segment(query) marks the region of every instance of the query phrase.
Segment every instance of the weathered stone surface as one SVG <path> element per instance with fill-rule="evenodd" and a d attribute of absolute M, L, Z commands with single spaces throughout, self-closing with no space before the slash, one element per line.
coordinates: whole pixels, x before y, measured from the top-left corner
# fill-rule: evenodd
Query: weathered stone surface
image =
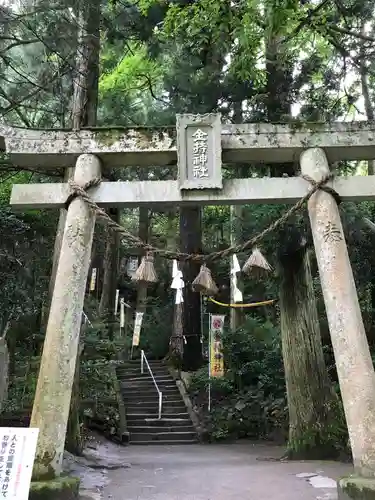
<path fill-rule="evenodd" d="M 323 191 L 319 191 L 309 200 L 308 208 L 319 271 L 340 386 L 352 451 L 355 470 L 359 475 L 371 477 L 375 476 L 375 375 L 359 305 L 356 288 L 350 263 L 337 204 L 331 195 Z M 326 157 L 322 149 L 315 148 L 305 151 L 301 156 L 302 173 L 308 175 L 317 181 L 330 172 Z"/>
<path fill-rule="evenodd" d="M 74 376 L 85 290 L 89 266 L 95 220 L 95 216 L 82 199 L 76 198 L 71 203 L 68 209 L 59 262 L 57 269 L 55 285 L 50 312 L 30 426 L 39 428 L 39 437 L 33 475 L 35 480 L 50 479 L 60 475 L 64 448 L 66 429 L 70 406 L 71 390 Z M 81 185 L 100 175 L 100 161 L 93 155 L 81 155 L 77 161 L 74 178 L 77 183 Z"/>
<path fill-rule="evenodd" d="M 267 178 L 238 179 L 224 180 L 223 188 L 220 192 L 199 190 L 181 192 L 177 181 L 103 182 L 99 187 L 90 189 L 89 193 L 97 204 L 103 207 L 135 207 L 144 205 L 151 206 L 157 206 L 197 204 L 204 205 L 276 203 L 294 203 L 306 194 L 311 187 L 309 183 L 301 178 Z M 41 184 L 17 184 L 13 186 L 10 203 L 15 209 L 63 207 L 69 193 L 68 185 L 62 183 Z M 336 190 L 345 201 L 368 201 L 375 200 L 375 176 L 354 176 L 347 178 L 337 178 L 332 182 L 328 184 Z"/>
<path fill-rule="evenodd" d="M 375 479 L 364 478 L 360 477 L 352 476 L 353 477 L 344 478 L 339 481 L 338 486 L 338 496 L 339 500 L 375 500 Z"/>
<path fill-rule="evenodd" d="M 221 114 L 206 113 L 202 115 L 182 114 L 176 116 L 177 140 L 178 178 L 180 185 L 180 189 L 222 189 L 221 140 Z"/>
<path fill-rule="evenodd" d="M 75 477 L 66 477 L 62 476 L 53 480 L 43 481 L 36 481 L 31 483 L 29 495 L 29 500 L 75 500 L 79 498 L 79 479 Z"/>
<path fill-rule="evenodd" d="M 77 157 L 85 152 L 99 156 L 106 165 L 121 167 L 128 165 L 155 166 L 175 164 L 177 160 L 175 128 L 91 129 L 78 132 L 57 130 L 47 131 L 2 127 L 0 131 L 0 150 L 3 143 L 13 163 L 20 166 L 35 167 L 44 167 L 73 166 Z M 321 123 L 293 124 L 264 124 L 222 125 L 221 133 L 222 159 L 223 163 L 241 162 L 273 162 L 278 163 L 295 161 L 305 148 L 322 147 L 330 161 L 363 159 L 367 160 L 375 158 L 375 136 L 373 124 L 365 122 L 339 123 Z"/>

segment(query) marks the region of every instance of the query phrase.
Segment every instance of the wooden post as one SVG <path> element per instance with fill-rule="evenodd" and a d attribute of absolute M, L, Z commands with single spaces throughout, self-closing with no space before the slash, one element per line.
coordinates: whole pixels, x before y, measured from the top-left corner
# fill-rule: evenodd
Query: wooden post
<path fill-rule="evenodd" d="M 64 446 L 78 346 L 86 283 L 89 267 L 95 220 L 95 215 L 82 199 L 76 198 L 71 203 L 68 209 L 51 305 L 31 420 L 30 427 L 39 428 L 39 438 L 33 474 L 34 479 L 50 479 L 61 474 Z M 91 154 L 82 154 L 77 160 L 74 177 L 75 182 L 81 185 L 100 175 L 100 160 Z"/>
<path fill-rule="evenodd" d="M 321 190 L 312 196 L 308 203 L 308 207 L 321 283 L 342 397 L 352 450 L 354 466 L 357 474 L 367 477 L 375 477 L 375 375 L 363 323 L 354 280 L 342 227 L 339 211 L 335 199 L 328 193 Z M 329 173 L 329 168 L 326 156 L 321 148 L 311 148 L 301 154 L 301 172 L 317 181 Z"/>

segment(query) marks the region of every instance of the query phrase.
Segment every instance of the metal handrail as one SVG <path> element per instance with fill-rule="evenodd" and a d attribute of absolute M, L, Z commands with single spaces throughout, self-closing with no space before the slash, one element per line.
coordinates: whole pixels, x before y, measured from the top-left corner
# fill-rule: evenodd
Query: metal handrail
<path fill-rule="evenodd" d="M 161 419 L 162 409 L 162 392 L 160 391 L 149 364 L 145 354 L 143 350 L 141 350 L 141 374 L 145 373 L 144 372 L 144 362 L 145 362 L 149 372 L 151 376 L 156 389 L 158 393 L 159 402 L 158 415 L 158 419 Z"/>

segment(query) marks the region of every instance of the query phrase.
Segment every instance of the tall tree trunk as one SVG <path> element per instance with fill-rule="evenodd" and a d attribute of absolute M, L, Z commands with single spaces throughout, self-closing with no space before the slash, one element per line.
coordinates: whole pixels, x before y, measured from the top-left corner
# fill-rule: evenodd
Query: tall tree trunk
<path fill-rule="evenodd" d="M 240 243 L 241 239 L 241 225 L 243 214 L 243 207 L 239 205 L 235 205 L 230 207 L 230 217 L 231 227 L 230 242 L 231 246 Z M 244 318 L 244 314 L 243 309 L 232 307 L 230 310 L 230 327 L 231 331 L 237 330 L 243 323 Z M 230 282 L 230 288 L 231 292 L 230 297 L 230 302 L 234 304 L 234 290 L 232 278 L 232 273 L 231 271 Z M 230 267 L 232 272 L 233 265 L 233 261 L 231 257 L 231 262 Z M 238 288 L 240 288 L 238 281 Z"/>
<path fill-rule="evenodd" d="M 367 119 L 369 121 L 374 122 L 375 118 L 374 108 L 373 107 L 370 94 L 369 78 L 368 69 L 365 56 L 366 51 L 363 43 L 360 52 L 361 60 L 360 67 L 361 87 Z M 375 330 L 375 259 L 373 256 L 371 264 L 370 296 L 371 302 L 371 318 L 372 330 Z M 368 175 L 375 175 L 375 160 L 368 160 Z M 373 222 L 375 219 L 375 205 L 373 204 L 371 208 L 371 218 Z M 365 34 L 365 28 L 364 24 L 360 33 Z"/>
<path fill-rule="evenodd" d="M 279 257 L 280 269 L 280 312 L 283 356 L 284 362 L 289 415 L 289 433 L 288 450 L 290 458 L 303 459 L 320 459 L 336 457 L 339 448 L 338 441 L 341 422 L 345 426 L 338 402 L 327 373 L 321 340 L 320 329 L 311 272 L 309 251 L 297 236 L 297 240 Z"/>
<path fill-rule="evenodd" d="M 98 95 L 99 65 L 100 41 L 100 0 L 93 0 L 93 2 L 82 2 L 78 23 L 79 28 L 78 35 L 76 66 L 75 76 L 73 86 L 72 119 L 72 124 L 73 130 L 78 130 L 84 126 L 95 126 L 96 122 Z M 49 305 L 52 297 L 64 230 L 66 217 L 66 210 L 61 208 L 55 242 L 51 275 L 49 287 Z M 65 169 L 64 182 L 66 182 L 74 176 L 74 167 Z"/>
<path fill-rule="evenodd" d="M 101 297 L 99 307 L 99 314 L 106 322 L 108 329 L 108 336 L 110 340 L 113 340 L 116 320 L 115 315 L 116 283 L 117 285 L 120 238 L 119 233 L 106 228 L 106 245 L 104 259 L 103 263 L 104 271 L 103 283 Z M 120 213 L 118 209 L 110 209 L 109 214 L 114 221 L 118 223 L 120 222 Z"/>
<path fill-rule="evenodd" d="M 294 228 L 284 231 L 285 242 L 281 244 L 282 251 L 278 264 L 281 278 L 280 291 L 280 308 L 283 351 L 289 410 L 289 453 L 291 457 L 299 457 L 314 451 L 316 458 L 324 458 L 333 451 L 332 437 L 335 433 L 329 433 L 334 424 L 335 415 L 326 409 L 338 408 L 337 398 L 329 388 L 328 374 L 324 363 L 322 343 L 317 315 L 310 267 L 306 249 L 301 249 L 301 234 Z M 285 50 L 281 37 L 276 33 L 272 33 L 266 41 L 267 79 L 267 112 L 269 122 L 286 122 L 291 114 L 291 97 L 293 62 L 286 57 Z M 294 176 L 296 172 L 293 163 L 271 167 L 271 176 L 279 176 L 284 172 L 289 176 Z M 271 5 L 269 16 L 273 16 L 274 5 Z M 290 244 L 291 239 L 295 244 Z"/>
<path fill-rule="evenodd" d="M 366 53 L 365 42 L 363 41 L 361 45 L 360 52 L 360 67 L 361 87 L 367 119 L 369 121 L 374 122 L 375 116 L 373 106 L 371 100 L 370 94 L 369 77 L 369 73 L 366 61 Z M 375 175 L 375 159 L 368 161 L 368 175 Z M 364 22 L 360 33 L 363 35 L 366 35 L 365 24 Z"/>
<path fill-rule="evenodd" d="M 139 207 L 139 215 L 138 236 L 143 242 L 147 243 L 149 240 L 149 211 L 147 207 Z M 147 284 L 139 283 L 138 285 L 136 307 L 138 312 L 145 312 L 147 303 Z M 139 258 L 139 264 L 140 264 L 142 257 L 141 255 Z"/>
<path fill-rule="evenodd" d="M 98 94 L 100 39 L 100 0 L 94 0 L 90 2 L 82 2 L 79 20 L 80 29 L 77 50 L 77 69 L 74 84 L 73 107 L 72 111 L 73 129 L 78 130 L 83 126 L 94 126 L 96 122 Z M 74 454 L 81 455 L 83 450 L 83 442 L 80 430 L 80 407 L 79 384 L 80 353 L 83 349 L 81 339 L 81 346 L 77 356 L 76 365 L 76 371 L 72 391 L 70 410 L 66 440 L 67 450 Z M 61 242 L 55 247 L 54 262 L 56 271 L 61 248 L 61 244 L 65 223 L 66 212 L 61 211 L 60 215 L 59 226 L 60 233 L 56 236 Z M 70 178 L 75 170 L 70 168 L 65 177 Z M 50 288 L 53 292 L 55 275 L 50 279 L 54 281 Z"/>
<path fill-rule="evenodd" d="M 183 309 L 184 303 L 175 304 L 176 291 L 173 291 L 173 324 L 169 347 L 169 360 L 174 368 L 178 370 L 179 376 L 182 368 L 183 352 Z M 168 219 L 167 232 L 167 248 L 171 250 L 177 250 L 178 242 L 176 235 L 175 225 L 176 209 L 169 210 L 167 215 Z M 172 280 L 172 274 L 171 276 L 171 282 Z"/>
<path fill-rule="evenodd" d="M 143 206 L 139 208 L 138 231 L 138 236 L 143 242 L 148 243 L 150 236 L 150 214 L 148 208 Z M 147 301 L 147 284 L 143 283 L 138 283 L 137 293 L 136 308 L 138 312 L 146 313 Z M 146 180 L 149 177 L 144 169 L 140 169 L 138 176 L 140 181 Z M 141 262 L 142 256 L 140 253 L 138 261 L 138 266 Z"/>
<path fill-rule="evenodd" d="M 230 242 L 231 246 L 240 243 L 242 236 L 242 228 L 243 206 L 239 205 L 230 206 Z M 237 308 L 230 308 L 230 327 L 232 331 L 237 330 L 243 323 L 244 317 L 244 313 L 243 309 Z M 233 123 L 238 124 L 243 123 L 242 101 L 238 101 L 233 104 Z M 247 170 L 246 165 L 243 169 L 240 165 L 237 169 L 237 176 L 241 177 L 246 174 Z M 231 272 L 230 288 L 231 292 L 230 297 L 230 302 L 234 303 L 234 289 L 232 279 L 232 274 Z M 230 266 L 232 272 L 233 262 L 232 257 Z"/>
<path fill-rule="evenodd" d="M 201 336 L 201 308 L 200 295 L 192 290 L 191 285 L 198 273 L 200 268 L 200 264 L 190 261 L 184 264 L 182 269 L 185 283 L 184 294 L 183 321 L 183 330 L 187 342 L 184 346 L 183 367 L 185 371 L 193 371 L 199 368 L 202 363 L 202 352 L 200 340 Z M 180 212 L 180 242 L 181 252 L 188 253 L 202 253 L 201 207 L 181 207 Z"/>

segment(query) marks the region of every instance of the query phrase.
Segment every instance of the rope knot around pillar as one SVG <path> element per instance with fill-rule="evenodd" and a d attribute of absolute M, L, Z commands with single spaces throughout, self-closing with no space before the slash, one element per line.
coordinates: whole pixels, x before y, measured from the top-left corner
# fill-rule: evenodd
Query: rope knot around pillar
<path fill-rule="evenodd" d="M 86 183 L 82 186 L 77 183 L 72 179 L 68 180 L 68 184 L 70 191 L 70 193 L 63 207 L 67 210 L 73 200 L 79 197 L 83 198 L 86 202 L 90 201 L 87 191 L 92 187 L 97 187 L 101 182 L 101 177 L 96 177 Z"/>
<path fill-rule="evenodd" d="M 329 186 L 326 185 L 326 182 L 328 182 L 334 178 L 334 174 L 330 173 L 328 176 L 324 177 L 321 181 L 317 181 L 311 177 L 307 175 L 301 175 L 302 178 L 308 182 L 314 187 L 318 187 L 318 190 L 321 190 L 331 195 L 335 200 L 337 205 L 340 205 L 342 201 L 341 197 L 337 191 L 333 188 Z"/>

